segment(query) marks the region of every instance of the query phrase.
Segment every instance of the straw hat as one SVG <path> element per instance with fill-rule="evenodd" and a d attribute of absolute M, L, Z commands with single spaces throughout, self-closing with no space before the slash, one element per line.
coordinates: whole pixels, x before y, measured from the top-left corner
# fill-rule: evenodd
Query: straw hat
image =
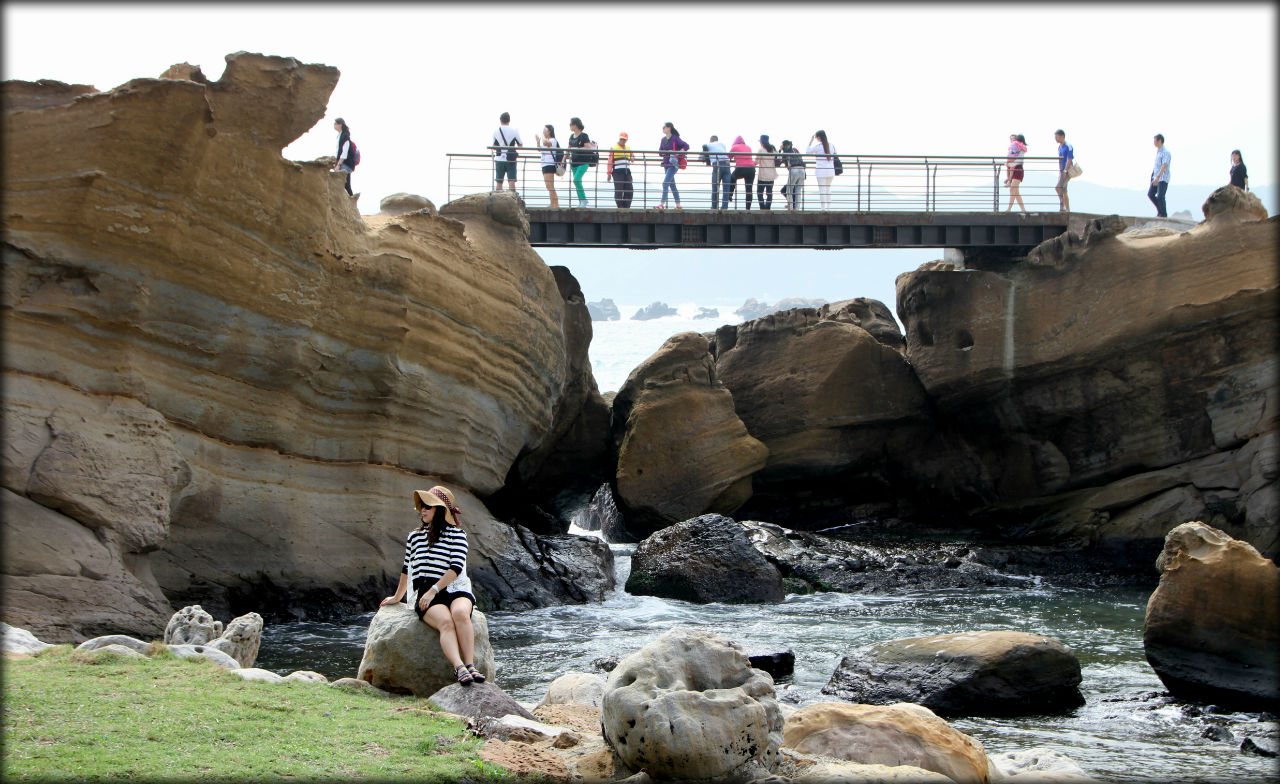
<path fill-rule="evenodd" d="M 423 508 L 428 505 L 440 507 L 444 509 L 445 520 L 454 525 L 458 525 L 457 515 L 458 511 L 452 493 L 446 488 L 442 486 L 435 486 L 428 490 L 417 490 L 413 492 L 414 504 L 420 515 Z"/>

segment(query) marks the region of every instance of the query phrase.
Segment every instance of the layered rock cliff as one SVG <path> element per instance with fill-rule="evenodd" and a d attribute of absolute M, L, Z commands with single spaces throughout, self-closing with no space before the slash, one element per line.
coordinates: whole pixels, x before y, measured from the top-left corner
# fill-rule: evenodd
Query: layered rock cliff
<path fill-rule="evenodd" d="M 228 56 L 225 74 L 212 84 L 189 65 L 105 91 L 53 83 L 5 84 L 4 238 L 5 442 L 4 460 L 6 619 L 56 641 L 108 630 L 153 633 L 180 600 L 279 613 L 363 609 L 394 586 L 407 530 L 416 524 L 409 492 L 441 481 L 456 489 L 478 548 L 472 555 L 477 581 L 518 605 L 573 600 L 576 553 L 557 567 L 555 554 L 519 546 L 520 533 L 493 520 L 479 500 L 500 490 L 518 459 L 534 456 L 523 476 L 534 479 L 549 463 L 595 389 L 587 360 L 586 305 L 565 303 L 577 283 L 557 279 L 527 244 L 522 206 L 510 196 L 481 195 L 445 207 L 392 216 L 371 229 L 325 164 L 286 161 L 280 150 L 321 119 L 339 71 L 286 58 L 241 53 Z M 516 574 L 533 574 L 540 587 L 511 587 Z M 567 337 L 585 319 L 586 339 Z M 608 555 L 586 548 L 599 566 Z"/>

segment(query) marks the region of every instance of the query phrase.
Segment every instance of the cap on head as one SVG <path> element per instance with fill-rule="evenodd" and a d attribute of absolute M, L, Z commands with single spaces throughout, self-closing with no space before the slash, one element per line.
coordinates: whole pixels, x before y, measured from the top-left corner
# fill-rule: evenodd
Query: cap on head
<path fill-rule="evenodd" d="M 619 133 L 619 138 L 624 140 L 629 139 L 628 133 L 624 132 Z"/>

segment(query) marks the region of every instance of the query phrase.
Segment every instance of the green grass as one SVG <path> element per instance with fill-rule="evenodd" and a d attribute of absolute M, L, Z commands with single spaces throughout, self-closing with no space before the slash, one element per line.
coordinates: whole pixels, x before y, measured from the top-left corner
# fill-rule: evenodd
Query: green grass
<path fill-rule="evenodd" d="M 28 659 L 4 659 L 3 752 L 0 775 L 4 780 L 142 780 L 221 781 L 225 780 L 490 782 L 511 781 L 510 773 L 477 758 L 481 740 L 470 735 L 460 722 L 432 714 L 426 700 L 408 697 L 389 699 L 317 684 L 248 682 L 204 660 L 181 660 L 164 650 L 151 660 L 73 651 L 67 646 L 56 646 Z"/>

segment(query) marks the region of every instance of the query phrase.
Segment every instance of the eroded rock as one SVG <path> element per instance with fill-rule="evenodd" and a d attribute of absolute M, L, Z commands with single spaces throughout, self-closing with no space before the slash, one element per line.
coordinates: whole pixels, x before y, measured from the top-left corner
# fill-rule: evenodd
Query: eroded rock
<path fill-rule="evenodd" d="M 357 671 L 357 677 L 381 689 L 394 693 L 410 693 L 420 697 L 430 696 L 451 684 L 458 685 L 456 674 L 440 648 L 438 632 L 420 620 L 407 603 L 397 603 L 380 607 L 371 622 L 367 634 L 364 652 Z M 487 620 L 482 612 L 475 610 L 472 616 L 474 631 L 475 655 L 474 666 L 490 680 L 495 676 L 496 669 L 488 634 Z"/>
<path fill-rule="evenodd" d="M 1201 522 L 1189 522 L 1170 530 L 1156 565 L 1162 571 L 1160 583 L 1148 601 L 1143 632 L 1145 657 L 1170 692 L 1177 697 L 1255 710 L 1276 710 L 1280 703 L 1280 669 L 1274 652 L 1280 648 L 1280 568 L 1248 544 Z"/>
<path fill-rule="evenodd" d="M 191 605 L 176 611 L 170 618 L 164 632 L 163 640 L 166 645 L 203 645 L 220 636 L 224 628 L 222 622 L 216 620 L 199 605 Z"/>

